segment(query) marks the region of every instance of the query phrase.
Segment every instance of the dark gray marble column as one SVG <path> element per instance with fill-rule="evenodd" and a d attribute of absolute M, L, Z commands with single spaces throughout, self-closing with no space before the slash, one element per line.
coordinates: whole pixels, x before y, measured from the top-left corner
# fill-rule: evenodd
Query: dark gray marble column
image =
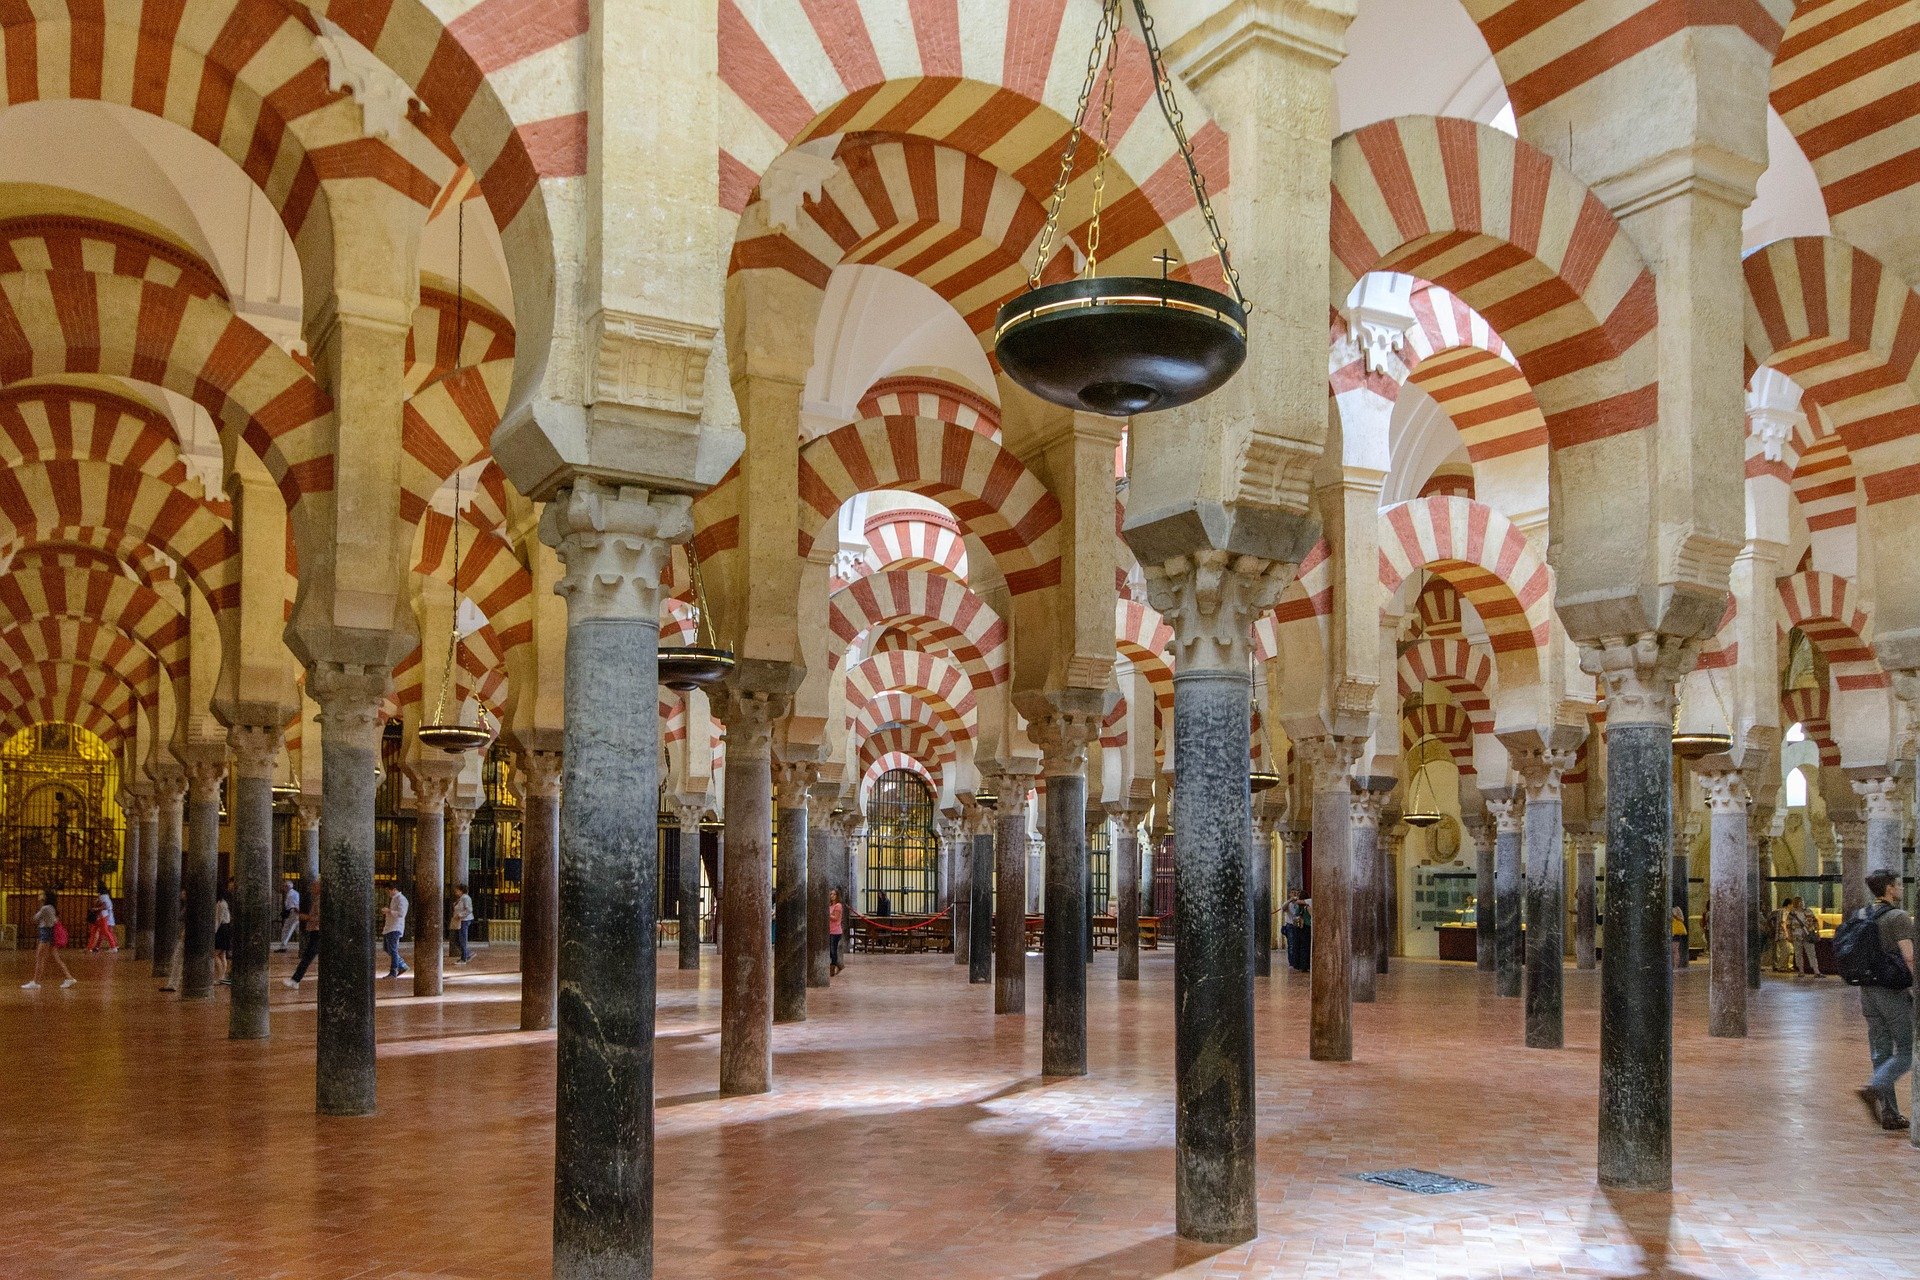
<path fill-rule="evenodd" d="M 1406 832 L 1397 812 L 1389 811 L 1383 818 L 1383 829 L 1379 844 L 1379 881 L 1376 965 L 1378 974 L 1385 975 L 1390 971 L 1390 960 L 1398 942 L 1399 903 L 1398 866 Z"/>
<path fill-rule="evenodd" d="M 1485 815 L 1469 815 L 1464 821 L 1475 848 L 1476 948 L 1476 967 L 1480 972 L 1495 973 L 1498 967 L 1498 954 L 1496 921 L 1497 877 L 1497 832 L 1495 822 L 1490 813 Z"/>
<path fill-rule="evenodd" d="M 1024 942 L 1027 859 L 1027 811 L 1035 766 L 1030 762 L 1018 762 L 1022 768 L 993 776 L 990 784 L 998 797 L 996 809 L 994 971 L 994 1013 L 1019 1014 L 1025 1011 L 1025 947 Z"/>
<path fill-rule="evenodd" d="M 1044 778 L 1044 905 L 1042 1074 L 1052 1077 L 1086 1074 L 1086 973 L 1088 873 L 1086 747 L 1098 732 L 1103 705 L 1099 692 L 1069 690 L 1053 695 L 1055 703 L 1043 713 L 1036 708 L 1029 716 L 1029 735 L 1042 752 L 1041 771 Z"/>
<path fill-rule="evenodd" d="M 553 1240 L 553 1275 L 563 1280 L 652 1275 L 658 791 L 661 751 L 657 660 L 661 582 L 672 544 L 691 534 L 690 499 L 582 480 L 564 490 L 542 511 L 541 538 L 556 549 L 566 572 L 555 588 L 568 604 L 558 851 L 558 973 Z"/>
<path fill-rule="evenodd" d="M 296 802 L 298 815 L 296 820 L 301 842 L 301 872 L 300 891 L 304 903 L 309 886 L 320 878 L 320 839 L 323 802 L 320 796 L 302 794 Z"/>
<path fill-rule="evenodd" d="M 1376 995 L 1379 899 L 1382 888 L 1379 878 L 1380 820 L 1393 780 L 1368 778 L 1356 781 L 1351 801 L 1350 850 L 1352 891 L 1350 927 L 1351 937 L 1351 1000 L 1356 1003 L 1373 1003 Z"/>
<path fill-rule="evenodd" d="M 153 793 L 147 797 L 143 819 L 143 847 L 153 852 L 145 876 L 150 883 L 142 888 L 152 901 L 147 916 L 148 955 L 154 977 L 165 978 L 169 972 L 174 949 L 179 939 L 180 918 L 179 914 L 180 868 L 185 777 L 172 766 L 155 774 Z"/>
<path fill-rule="evenodd" d="M 777 877 L 774 893 L 773 1022 L 780 1023 L 802 1022 L 807 1018 L 808 955 L 809 823 L 808 791 L 817 779 L 818 765 L 809 761 L 781 761 L 772 765 L 777 791 L 778 838 Z"/>
<path fill-rule="evenodd" d="M 771 1030 L 773 1019 L 772 873 L 773 797 L 771 739 L 774 724 L 787 710 L 784 694 L 730 691 L 718 700 L 726 727 L 725 819 L 726 835 L 721 896 L 721 1021 L 720 1090 L 727 1095 L 761 1094 L 771 1089 Z"/>
<path fill-rule="evenodd" d="M 1575 836 L 1575 934 L 1574 945 L 1576 969 L 1591 970 L 1597 967 L 1596 931 L 1597 927 L 1597 898 L 1595 880 L 1597 868 L 1595 836 L 1583 831 Z"/>
<path fill-rule="evenodd" d="M 852 961 L 852 923 L 856 904 L 854 891 L 855 883 L 853 863 L 864 828 L 864 822 L 857 808 L 849 806 L 830 814 L 834 840 L 832 859 L 829 865 L 830 890 L 837 890 L 844 908 L 843 916 L 846 931 L 842 938 L 840 964 L 843 971 Z"/>
<path fill-rule="evenodd" d="M 273 838 L 274 828 L 273 771 L 282 743 L 282 730 L 276 725 L 241 725 L 229 728 L 229 744 L 235 763 L 229 806 L 234 835 L 232 865 L 236 890 L 233 904 L 231 986 L 228 1036 L 232 1039 L 266 1039 L 269 1035 L 269 970 L 271 947 L 278 936 L 280 879 L 275 872 Z"/>
<path fill-rule="evenodd" d="M 1708 891 L 1710 980 L 1708 1030 L 1713 1037 L 1740 1038 L 1747 1036 L 1747 956 L 1749 908 L 1747 894 L 1751 860 L 1747 844 L 1748 793 L 1740 772 L 1728 770 L 1701 773 L 1700 779 L 1710 806 L 1709 886 Z"/>
<path fill-rule="evenodd" d="M 448 890 L 452 891 L 462 884 L 471 885 L 471 826 L 478 807 L 478 796 L 473 794 L 463 795 L 457 786 L 447 803 L 445 819 L 445 871 Z"/>
<path fill-rule="evenodd" d="M 1767 900 L 1765 860 L 1772 809 L 1750 804 L 1748 819 L 1748 863 L 1747 867 L 1749 920 L 1747 956 L 1747 985 L 1750 992 L 1761 988 L 1762 963 L 1767 947 L 1765 931 L 1771 908 Z"/>
<path fill-rule="evenodd" d="M 1601 986 L 1598 1176 L 1602 1187 L 1665 1191 L 1672 1186 L 1672 983 L 1670 959 L 1668 868 L 1671 856 L 1673 772 L 1671 729 L 1675 681 L 1689 658 L 1687 645 L 1644 636 L 1582 647 L 1582 668 L 1600 676 L 1606 704 L 1607 884 Z"/>
<path fill-rule="evenodd" d="M 436 997 L 443 993 L 446 893 L 445 879 L 446 803 L 456 781 L 458 764 L 451 759 L 424 759 L 414 766 L 413 783 L 415 809 L 413 891 L 409 914 L 413 930 L 413 994 L 417 997 Z M 444 752 L 422 746 L 422 757 L 446 757 Z"/>
<path fill-rule="evenodd" d="M 121 899 L 115 918 L 122 947 L 130 954 L 137 955 L 137 942 L 142 922 L 140 915 L 140 888 L 142 869 L 141 844 L 142 828 L 139 799 L 123 786 L 115 800 L 122 812 Z"/>
<path fill-rule="evenodd" d="M 186 763 L 188 786 L 186 814 L 187 844 L 182 869 L 184 938 L 181 998 L 190 1000 L 211 998 L 214 984 L 213 957 L 215 899 L 219 884 L 220 786 L 228 771 L 224 744 L 216 748 L 191 748 L 197 755 Z"/>
<path fill-rule="evenodd" d="M 1844 918 L 1849 918 L 1868 903 L 1865 878 L 1869 871 L 1867 849 L 1867 825 L 1862 814 L 1833 814 L 1832 819 L 1834 839 L 1839 857 L 1841 879 L 1839 908 Z"/>
<path fill-rule="evenodd" d="M 1289 894 L 1297 892 L 1305 898 L 1307 887 L 1305 881 L 1305 830 L 1288 826 L 1282 829 L 1284 890 Z"/>
<path fill-rule="evenodd" d="M 1144 815 L 1139 809 L 1119 808 L 1114 811 L 1115 827 L 1112 848 L 1112 875 L 1117 895 L 1117 978 L 1122 981 L 1137 981 L 1139 975 L 1141 886 L 1139 842 L 1139 825 Z"/>
<path fill-rule="evenodd" d="M 964 968 L 968 965 L 971 894 L 971 835 L 966 812 L 963 806 L 955 817 L 943 820 L 940 825 L 940 838 L 947 855 L 951 878 L 949 906 L 950 910 L 949 924 L 952 938 L 955 965 Z"/>
<path fill-rule="evenodd" d="M 1524 957 L 1522 942 L 1522 846 L 1524 821 L 1520 796 L 1516 791 L 1509 794 L 1489 797 L 1487 802 L 1489 814 L 1495 825 L 1495 883 L 1494 910 L 1497 992 L 1501 997 L 1518 999 L 1523 995 Z"/>
<path fill-rule="evenodd" d="M 156 909 L 156 887 L 159 862 L 158 827 L 158 803 L 152 792 L 142 792 L 136 796 L 137 808 L 130 816 L 130 821 L 139 824 L 142 854 L 137 889 L 138 905 L 135 944 L 135 959 L 151 961 L 154 949 L 154 920 Z"/>
<path fill-rule="evenodd" d="M 521 1029 L 526 1030 L 548 1029 L 557 1025 L 560 965 L 560 890 L 563 810 L 562 789 L 566 766 L 563 750 L 522 750 L 517 753 L 517 782 L 522 801 L 522 913 L 520 933 Z"/>
<path fill-rule="evenodd" d="M 1311 1002 L 1310 1057 L 1317 1061 L 1352 1061 L 1352 957 L 1351 953 L 1353 804 L 1351 770 L 1365 742 L 1361 738 L 1327 737 L 1296 740 L 1296 752 L 1313 770 L 1311 921 Z"/>
<path fill-rule="evenodd" d="M 975 804 L 969 814 L 969 829 L 971 841 L 968 964 L 969 984 L 986 984 L 993 981 L 993 915 L 994 837 L 996 818 L 994 809 Z"/>
<path fill-rule="evenodd" d="M 1526 1046 L 1556 1050 L 1564 1046 L 1565 848 L 1561 786 L 1563 774 L 1575 764 L 1575 752 L 1530 748 L 1512 751 L 1513 763 L 1524 782 L 1523 853 L 1525 870 L 1524 1009 Z"/>
<path fill-rule="evenodd" d="M 678 826 L 678 946 L 677 967 L 683 971 L 697 971 L 700 967 L 700 900 L 701 868 L 699 824 L 705 813 L 705 798 L 701 796 L 680 796 L 675 803 L 675 815 Z"/>
<path fill-rule="evenodd" d="M 1902 846 L 1902 817 L 1897 779 L 1889 775 L 1854 779 L 1853 789 L 1862 799 L 1865 822 L 1864 869 L 1862 876 L 1864 893 L 1864 876 L 1882 870 L 1904 875 L 1905 858 Z"/>
<path fill-rule="evenodd" d="M 1253 963 L 1255 977 L 1270 977 L 1273 949 L 1272 840 L 1277 819 L 1271 815 L 1255 813 L 1253 824 L 1253 838 L 1250 850 L 1251 902 L 1253 925 Z"/>
<path fill-rule="evenodd" d="M 809 798 L 808 869 L 807 882 L 807 987 L 819 989 L 829 988 L 831 982 L 830 915 L 831 867 L 837 856 L 836 843 L 829 814 L 838 796 L 838 786 L 831 784 L 813 786 Z"/>
<path fill-rule="evenodd" d="M 378 712 L 389 683 L 389 670 L 318 661 L 308 664 L 307 694 L 319 705 L 322 769 L 320 936 L 316 1046 L 316 1104 L 320 1115 L 371 1115 L 376 1105 L 374 994 L 375 919 L 374 905 L 375 803 L 378 783 L 380 730 Z"/>

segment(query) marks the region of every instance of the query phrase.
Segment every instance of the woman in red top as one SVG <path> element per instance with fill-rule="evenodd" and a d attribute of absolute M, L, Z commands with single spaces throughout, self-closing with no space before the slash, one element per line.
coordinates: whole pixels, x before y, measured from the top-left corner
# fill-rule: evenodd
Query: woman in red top
<path fill-rule="evenodd" d="M 839 951 L 844 930 L 844 908 L 837 889 L 832 889 L 830 893 L 828 911 L 830 964 L 830 976 L 839 973 L 843 967 L 839 961 Z"/>

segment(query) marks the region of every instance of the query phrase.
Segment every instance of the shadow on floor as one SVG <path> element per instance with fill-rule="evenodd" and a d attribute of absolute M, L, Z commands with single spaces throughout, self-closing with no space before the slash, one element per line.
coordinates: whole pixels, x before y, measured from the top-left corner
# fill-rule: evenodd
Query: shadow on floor
<path fill-rule="evenodd" d="M 1228 1246 L 1207 1245 L 1184 1240 L 1168 1231 L 1103 1255 L 1039 1274 L 1035 1280 L 1157 1280 L 1207 1258 L 1226 1251 Z"/>

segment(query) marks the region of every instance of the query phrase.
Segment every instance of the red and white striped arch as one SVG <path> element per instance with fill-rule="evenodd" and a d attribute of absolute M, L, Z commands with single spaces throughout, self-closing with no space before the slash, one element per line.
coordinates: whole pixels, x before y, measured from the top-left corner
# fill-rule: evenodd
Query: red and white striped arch
<path fill-rule="evenodd" d="M 903 690 L 914 694 L 936 710 L 951 739 L 972 740 L 977 722 L 977 699 L 961 667 L 941 656 L 914 650 L 894 650 L 875 654 L 848 668 L 845 685 L 849 722 L 875 698 L 886 691 Z"/>
<path fill-rule="evenodd" d="M 997 405 L 985 396 L 950 380 L 919 374 L 904 374 L 884 377 L 869 388 L 859 403 L 858 412 L 863 417 L 914 416 L 949 422 L 976 431 L 997 441 L 1000 437 L 1000 414 Z"/>
<path fill-rule="evenodd" d="M 864 530 L 868 547 L 859 564 L 859 573 L 869 573 L 890 568 L 926 565 L 943 570 L 962 582 L 967 580 L 968 563 L 965 545 L 956 521 L 943 513 L 930 511 L 894 510 L 882 512 L 868 518 Z"/>
<path fill-rule="evenodd" d="M 187 479 L 173 424 L 164 414 L 132 398 L 92 386 L 28 383 L 0 390 L 0 458 L 11 465 L 53 459 L 89 459 L 128 467 L 177 486 Z"/>
<path fill-rule="evenodd" d="M 1379 581 L 1390 596 L 1410 574 L 1423 568 L 1452 582 L 1476 609 L 1495 655 L 1540 650 L 1549 638 L 1552 612 L 1552 573 L 1525 537 L 1505 516 L 1484 504 L 1457 498 L 1431 497 L 1393 505 L 1381 513 Z"/>
<path fill-rule="evenodd" d="M 1656 301 L 1652 274 L 1605 205 L 1574 177 L 1537 150 L 1500 132 L 1465 120 L 1409 117 L 1377 123 L 1342 137 L 1334 146 L 1332 306 L 1341 307 L 1360 276 L 1377 269 L 1407 273 L 1449 291 L 1478 311 L 1509 345 L 1544 415 L 1549 447 L 1557 449 L 1651 428 L 1657 417 Z"/>
<path fill-rule="evenodd" d="M 0 672 L 0 708 L 4 708 L 10 732 L 43 721 L 71 721 L 110 741 L 135 734 L 137 697 L 127 680 L 111 669 L 58 660 Z"/>
<path fill-rule="evenodd" d="M 1859 479 L 1845 444 L 1837 434 L 1826 434 L 1803 450 L 1790 474 L 1790 489 L 1800 505 L 1809 530 L 1814 533 L 1852 528 L 1857 525 L 1860 508 Z"/>
<path fill-rule="evenodd" d="M 97 567 L 82 568 L 46 563 L 18 565 L 0 577 L 0 616 L 26 622 L 43 618 L 66 618 L 90 621 L 118 631 L 147 646 L 170 678 L 184 680 L 187 670 L 189 629 L 185 615 L 163 596 L 127 576 Z"/>
<path fill-rule="evenodd" d="M 1786 627 L 1799 629 L 1826 661 L 1835 692 L 1890 688 L 1890 678 L 1881 668 L 1871 644 L 1872 624 L 1868 612 L 1859 601 L 1857 589 L 1849 579 L 1829 573 L 1807 570 L 1778 578 L 1777 587 Z"/>
<path fill-rule="evenodd" d="M 1476 732 L 1492 731 L 1491 692 L 1494 688 L 1495 664 L 1490 652 L 1459 637 L 1428 637 L 1411 644 L 1401 653 L 1397 668 L 1399 696 L 1404 699 L 1419 695 L 1429 682 L 1444 689 L 1465 714 Z"/>
<path fill-rule="evenodd" d="M 908 569 L 890 569 L 856 581 L 833 593 L 828 600 L 828 664 L 836 668 L 847 648 L 863 630 L 887 624 L 908 624 L 929 643 L 949 649 L 978 693 L 1006 681 L 1009 671 L 1006 624 L 989 606 L 963 584 L 940 574 Z"/>
<path fill-rule="evenodd" d="M 1739 655 L 1738 631 L 1735 625 L 1738 617 L 1738 599 L 1730 595 L 1726 609 L 1712 637 L 1701 646 L 1695 669 L 1704 671 L 1731 670 L 1737 667 Z"/>
<path fill-rule="evenodd" d="M 918 725 L 944 737 L 949 737 L 948 727 L 939 710 L 912 690 L 894 689 L 877 694 L 854 714 L 849 731 L 856 741 L 865 739 L 892 725 Z"/>
<path fill-rule="evenodd" d="M 178 581 L 177 567 L 167 552 L 127 531 L 95 527 L 67 526 L 34 532 L 39 541 L 11 547 L 0 544 L 0 557 L 8 557 L 15 568 L 23 567 L 30 560 L 100 566 L 110 573 L 127 575 L 149 587 Z"/>
<path fill-rule="evenodd" d="M 0 669 L 18 669 L 62 660 L 117 672 L 129 683 L 140 703 L 157 712 L 163 673 L 149 648 L 121 630 L 82 618 L 44 616 L 30 620 L 11 621 L 0 625 Z"/>
<path fill-rule="evenodd" d="M 1115 619 L 1116 649 L 1146 678 L 1153 693 L 1156 722 L 1170 728 L 1173 702 L 1172 629 L 1154 609 L 1122 595 L 1116 602 Z"/>
<path fill-rule="evenodd" d="M 1830 715 L 1830 697 L 1828 689 L 1822 685 L 1789 689 L 1782 692 L 1780 702 L 1781 717 L 1785 724 L 1800 723 L 1807 739 L 1817 747 L 1819 764 L 1823 767 L 1835 767 L 1841 765 L 1842 755 L 1833 733 Z"/>
<path fill-rule="evenodd" d="M 1446 747 L 1453 763 L 1463 777 L 1474 775 L 1473 754 L 1473 737 L 1476 729 L 1466 711 L 1454 702 L 1420 704 L 1406 711 L 1402 716 L 1401 733 L 1401 750 L 1409 754 L 1421 742 L 1429 739 L 1438 741 Z"/>
<path fill-rule="evenodd" d="M 873 787 L 883 775 L 897 769 L 904 769 L 914 773 L 937 798 L 942 790 L 941 780 L 945 771 L 937 773 L 912 753 L 900 750 L 888 750 L 870 754 L 863 748 L 859 762 L 862 768 L 859 792 L 861 809 L 864 809 Z"/>
<path fill-rule="evenodd" d="M 1293 628 L 1304 625 L 1312 628 L 1312 650 L 1316 655 L 1323 652 L 1325 620 L 1331 615 L 1333 593 L 1329 547 L 1323 536 L 1317 540 L 1301 563 L 1294 581 L 1282 593 L 1273 610 L 1255 621 L 1253 632 L 1253 648 L 1257 660 L 1264 662 L 1277 657 L 1289 641 L 1301 638 Z"/>
<path fill-rule="evenodd" d="M 461 306 L 450 292 L 424 287 L 408 339 L 402 431 L 402 518 L 416 521 L 449 476 L 457 469 L 488 453 L 492 432 L 503 414 L 513 373 L 513 328 L 504 318 L 469 296 Z"/>
<path fill-rule="evenodd" d="M 93 271 L 148 280 L 163 287 L 176 288 L 192 296 L 229 300 L 228 292 L 218 277 L 197 255 L 172 242 L 113 222 L 69 215 L 44 215 L 0 220 L 0 274 L 18 271 Z"/>
<path fill-rule="evenodd" d="M 509 649 L 532 639 L 532 582 L 530 573 L 510 543 L 487 525 L 480 513 L 469 510 L 462 512 L 461 557 L 457 589 L 481 611 Z M 452 517 L 428 508 L 422 516 L 417 535 L 418 550 L 412 570 L 426 579 L 452 583 Z"/>

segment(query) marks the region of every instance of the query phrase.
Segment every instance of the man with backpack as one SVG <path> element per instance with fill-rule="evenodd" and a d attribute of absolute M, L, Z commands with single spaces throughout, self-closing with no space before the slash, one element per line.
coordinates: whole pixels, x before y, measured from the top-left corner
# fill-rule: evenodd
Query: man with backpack
<path fill-rule="evenodd" d="M 1912 1066 L 1915 1030 L 1911 998 L 1914 971 L 1915 927 L 1913 916 L 1900 908 L 1901 882 L 1898 873 L 1879 869 L 1865 878 L 1871 901 L 1843 925 L 1834 942 L 1840 975 L 1846 982 L 1859 987 L 1874 1071 L 1869 1083 L 1857 1093 L 1879 1126 L 1886 1130 L 1906 1129 L 1910 1122 L 1900 1114 L 1895 1087 Z"/>

